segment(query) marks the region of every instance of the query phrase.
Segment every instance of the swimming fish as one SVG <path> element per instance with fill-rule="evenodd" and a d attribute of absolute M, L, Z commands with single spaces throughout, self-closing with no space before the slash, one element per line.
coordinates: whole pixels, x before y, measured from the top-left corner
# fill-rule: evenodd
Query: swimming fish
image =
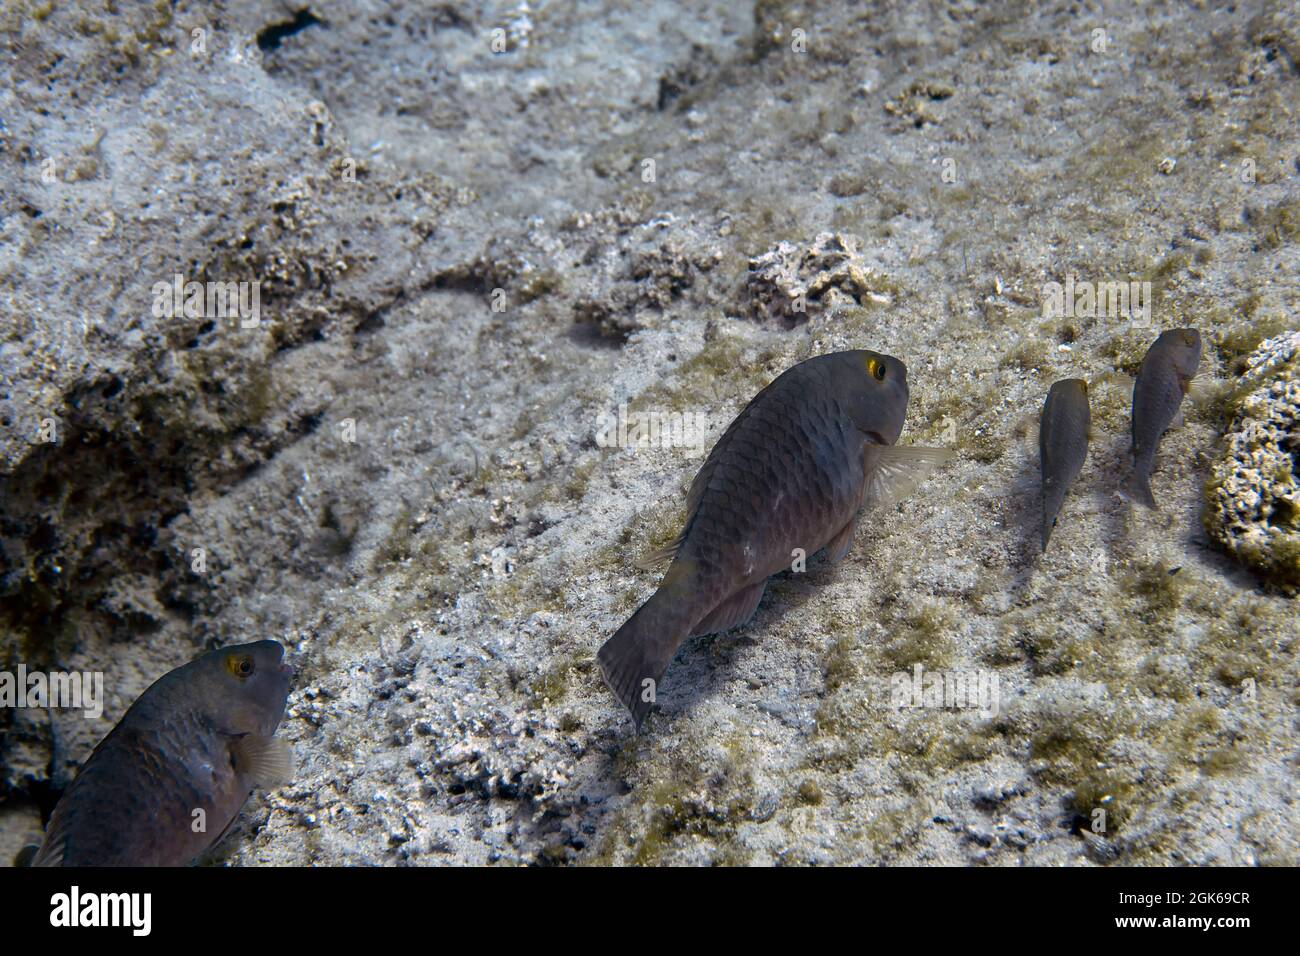
<path fill-rule="evenodd" d="M 1197 372 L 1201 351 L 1201 339 L 1198 331 L 1192 327 L 1164 331 L 1146 353 L 1134 384 L 1131 426 L 1133 471 L 1129 487 L 1130 495 L 1153 510 L 1157 508 L 1150 486 L 1150 477 L 1154 467 L 1155 455 L 1161 437 L 1180 415 L 1179 408 Z"/>
<path fill-rule="evenodd" d="M 1090 408 L 1086 381 L 1079 379 L 1066 379 L 1054 383 L 1049 390 L 1041 416 L 1039 437 L 1042 501 L 1042 549 L 1044 553 L 1068 491 L 1080 473 L 1086 457 L 1091 427 Z"/>
<path fill-rule="evenodd" d="M 288 778 L 290 762 L 288 745 L 272 736 L 282 719 L 292 673 L 278 642 L 266 640 L 214 650 L 162 676 L 133 703 L 116 727 L 98 744 L 54 809 L 43 845 L 32 861 L 32 866 L 179 866 L 191 864 L 225 834 L 255 785 L 268 786 Z"/>
<path fill-rule="evenodd" d="M 598 651 L 597 659 L 607 685 L 630 712 L 637 729 L 642 724 L 672 658 L 686 637 L 714 633 L 744 624 L 754 615 L 770 576 L 826 547 L 833 562 L 849 551 L 860 510 L 867 505 L 883 506 L 901 497 L 951 453 L 942 449 L 894 448 L 902 430 L 909 396 L 906 367 L 900 360 L 871 351 L 855 350 L 818 356 L 789 368 L 760 392 L 735 419 L 712 450 L 689 489 L 685 530 L 659 557 L 672 560 L 658 589 Z"/>

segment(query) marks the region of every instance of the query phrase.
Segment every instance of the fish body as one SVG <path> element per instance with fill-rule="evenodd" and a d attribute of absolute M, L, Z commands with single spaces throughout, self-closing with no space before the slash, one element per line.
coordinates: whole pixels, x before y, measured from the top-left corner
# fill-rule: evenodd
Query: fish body
<path fill-rule="evenodd" d="M 1133 471 L 1129 486 L 1130 495 L 1151 509 L 1158 508 L 1150 486 L 1150 478 L 1154 468 L 1156 451 L 1163 435 L 1178 417 L 1181 404 L 1197 372 L 1201 353 L 1201 340 L 1198 330 L 1191 328 L 1181 328 L 1167 331 L 1161 334 L 1145 355 L 1134 383 L 1131 425 Z"/>
<path fill-rule="evenodd" d="M 731 424 L 703 464 L 689 491 L 685 529 L 666 555 L 672 560 L 659 588 L 599 650 L 597 658 L 606 682 L 640 726 L 672 657 L 687 636 L 713 633 L 743 624 L 754 614 L 769 576 L 790 567 L 800 551 L 807 557 L 828 546 L 833 560 L 839 560 L 849 549 L 860 508 L 889 497 L 948 454 L 936 449 L 893 449 L 902 430 L 908 399 L 907 369 L 900 360 L 870 351 L 858 350 L 818 356 L 791 367 L 760 392 Z"/>
<path fill-rule="evenodd" d="M 162 676 L 140 696 L 110 733 L 99 743 L 53 810 L 44 844 L 31 863 L 36 866 L 184 866 L 192 863 L 221 839 L 254 787 L 287 775 L 288 747 L 272 737 L 283 716 L 292 670 L 282 662 L 283 648 L 273 640 L 214 650 Z"/>
<path fill-rule="evenodd" d="M 1054 383 L 1049 390 L 1041 416 L 1039 437 L 1042 501 L 1042 551 L 1046 550 L 1051 533 L 1068 492 L 1080 473 L 1086 457 L 1091 428 L 1090 407 L 1086 382 L 1080 379 L 1066 379 Z"/>

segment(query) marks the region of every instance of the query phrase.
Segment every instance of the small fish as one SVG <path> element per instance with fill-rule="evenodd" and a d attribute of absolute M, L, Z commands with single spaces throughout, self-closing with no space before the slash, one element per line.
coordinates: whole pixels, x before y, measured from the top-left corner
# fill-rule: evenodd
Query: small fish
<path fill-rule="evenodd" d="M 188 866 L 221 839 L 255 786 L 285 782 L 291 769 L 288 745 L 272 737 L 283 716 L 292 670 L 282 662 L 283 650 L 278 642 L 269 640 L 217 649 L 167 673 L 147 689 L 95 749 L 53 810 L 43 845 L 32 861 L 32 866 Z"/>
<path fill-rule="evenodd" d="M 1134 384 L 1131 426 L 1133 471 L 1129 487 L 1130 496 L 1151 508 L 1158 509 L 1150 485 L 1157 447 L 1165 431 L 1180 418 L 1180 406 L 1197 372 L 1201 353 L 1201 340 L 1198 330 L 1191 328 L 1168 330 L 1161 334 L 1145 355 Z"/>
<path fill-rule="evenodd" d="M 754 614 L 770 576 L 792 566 L 799 554 L 809 556 L 826 547 L 833 562 L 849 551 L 860 510 L 866 505 L 884 506 L 908 493 L 929 471 L 951 455 L 945 449 L 893 448 L 901 433 L 909 395 L 905 365 L 896 358 L 869 351 L 855 350 L 818 356 L 791 367 L 760 392 L 735 419 L 704 462 L 688 493 L 686 526 L 677 540 L 656 557 L 672 561 L 658 589 L 600 649 L 596 657 L 607 685 L 630 712 L 639 729 L 674 654 L 688 636 L 709 634 L 745 624 Z"/>
<path fill-rule="evenodd" d="M 1041 416 L 1039 437 L 1042 499 L 1042 551 L 1046 551 L 1050 536 L 1069 489 L 1077 478 L 1085 461 L 1091 430 L 1090 408 L 1086 381 L 1079 379 L 1066 379 L 1054 383 L 1049 390 Z"/>

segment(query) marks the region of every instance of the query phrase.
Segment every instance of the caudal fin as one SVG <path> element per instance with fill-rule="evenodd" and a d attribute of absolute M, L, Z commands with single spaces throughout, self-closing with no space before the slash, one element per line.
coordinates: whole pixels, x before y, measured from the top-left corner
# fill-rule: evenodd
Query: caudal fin
<path fill-rule="evenodd" d="M 690 632 L 693 622 L 685 606 L 687 602 L 668 595 L 661 589 L 641 606 L 598 651 L 597 660 L 605 682 L 630 713 L 635 726 L 639 730 L 655 699 L 664 674 L 677 649 Z"/>
<path fill-rule="evenodd" d="M 1139 469 L 1135 469 L 1131 477 L 1127 487 L 1128 494 L 1131 499 L 1140 503 L 1153 510 L 1159 510 L 1150 485 L 1150 473 L 1145 473 Z"/>

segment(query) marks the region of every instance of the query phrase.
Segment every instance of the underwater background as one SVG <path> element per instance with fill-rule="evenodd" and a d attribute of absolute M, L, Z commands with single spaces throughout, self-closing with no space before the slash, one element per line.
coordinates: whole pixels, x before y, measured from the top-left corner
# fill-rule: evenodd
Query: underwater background
<path fill-rule="evenodd" d="M 1300 11 L 1291 3 L 416 2 L 4 2 L 0 28 L 0 668 L 103 672 L 104 713 L 0 707 L 0 860 L 33 842 L 74 771 L 152 680 L 212 647 L 277 639 L 297 672 L 282 726 L 299 764 L 292 783 L 252 798 L 214 858 L 227 865 L 524 863 L 1150 865 L 1300 863 L 1297 589 L 1300 585 Z M 775 577 L 746 627 L 686 642 L 640 735 L 600 679 L 595 651 L 654 590 L 659 574 L 636 563 L 680 532 L 689 482 L 731 419 L 777 374 L 811 355 L 869 348 L 906 362 L 911 397 L 901 443 L 950 447 L 956 454 L 897 506 L 866 514 L 845 560 Z M 1153 512 L 1126 502 L 1132 376 L 1160 330 L 1199 329 L 1203 387 L 1159 447 Z M 1040 554 L 1038 419 L 1049 385 L 1066 377 L 1089 382 L 1093 440 L 1046 552 Z M 998 687 L 997 707 L 898 706 L 898 675 L 974 674 Z M 215 316 L 168 293 L 174 284 L 244 283 L 243 313 Z M 1126 313 L 1088 300 L 1101 283 L 1134 291 Z M 663 423 L 608 440 L 619 420 Z"/>

